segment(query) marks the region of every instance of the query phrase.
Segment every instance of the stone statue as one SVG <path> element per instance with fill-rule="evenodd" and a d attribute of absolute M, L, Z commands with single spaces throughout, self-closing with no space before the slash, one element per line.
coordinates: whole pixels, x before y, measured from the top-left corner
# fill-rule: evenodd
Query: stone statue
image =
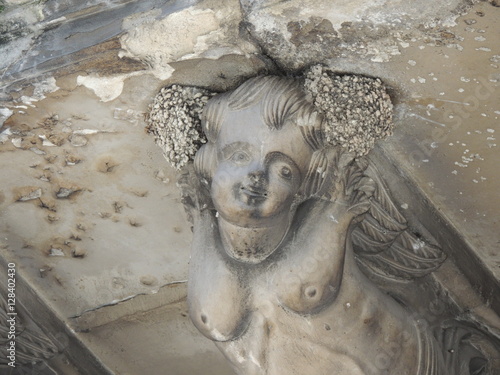
<path fill-rule="evenodd" d="M 390 100 L 379 80 L 355 76 L 333 76 L 317 66 L 302 80 L 272 76 L 255 77 L 232 91 L 215 96 L 202 90 L 190 92 L 190 109 L 182 113 L 202 113 L 198 120 L 193 120 L 190 130 L 201 124 L 206 140 L 197 135 L 198 149 L 193 168 L 187 165 L 180 183 L 194 232 L 188 286 L 189 313 L 194 325 L 218 346 L 239 374 L 342 374 L 447 375 L 442 349 L 427 325 L 423 324 L 403 306 L 377 287 L 365 274 L 380 274 L 409 279 L 426 275 L 440 266 L 446 257 L 439 248 L 416 237 L 408 231 L 406 221 L 393 204 L 382 181 L 364 156 L 376 140 L 390 133 L 391 107 Z M 163 129 L 169 124 L 150 128 L 170 159 L 175 161 L 174 142 Z M 164 112 L 152 111 L 156 119 Z"/>

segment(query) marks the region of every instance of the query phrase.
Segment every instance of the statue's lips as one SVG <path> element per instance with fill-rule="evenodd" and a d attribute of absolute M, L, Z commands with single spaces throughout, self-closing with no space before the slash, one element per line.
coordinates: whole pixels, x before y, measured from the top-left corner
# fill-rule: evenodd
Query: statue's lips
<path fill-rule="evenodd" d="M 240 188 L 240 192 L 247 196 L 248 196 L 255 199 L 266 199 L 268 195 L 266 190 L 258 187 L 250 186 L 243 186 Z"/>

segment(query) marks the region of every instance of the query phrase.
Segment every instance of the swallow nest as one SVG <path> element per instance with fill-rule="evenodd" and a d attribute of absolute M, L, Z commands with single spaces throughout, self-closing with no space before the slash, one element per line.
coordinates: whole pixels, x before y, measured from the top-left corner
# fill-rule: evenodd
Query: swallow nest
<path fill-rule="evenodd" d="M 327 143 L 333 146 L 339 146 L 359 156 L 365 155 L 373 148 L 375 141 L 382 139 L 392 134 L 392 102 L 385 88 L 380 79 L 371 78 L 358 75 L 337 74 L 323 66 L 317 65 L 310 68 L 305 74 L 304 90 L 312 97 L 313 103 L 318 110 L 323 113 L 325 119 L 324 132 Z"/>
<path fill-rule="evenodd" d="M 173 86 L 163 88 L 156 96 L 151 106 L 147 119 L 147 132 L 154 135 L 156 144 L 163 150 L 164 156 L 167 160 L 174 168 L 179 169 L 193 159 L 195 154 L 202 144 L 206 143 L 206 139 L 201 127 L 201 114 L 206 103 L 214 94 L 206 90 L 194 87 L 171 85 Z"/>

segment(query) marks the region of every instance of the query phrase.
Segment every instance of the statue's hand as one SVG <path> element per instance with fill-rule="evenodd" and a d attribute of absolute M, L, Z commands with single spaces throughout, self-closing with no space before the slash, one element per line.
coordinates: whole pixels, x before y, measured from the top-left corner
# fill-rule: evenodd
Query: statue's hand
<path fill-rule="evenodd" d="M 322 157 L 326 165 L 326 169 L 322 183 L 318 193 L 321 198 L 332 202 L 346 199 L 346 185 L 348 181 L 346 181 L 346 172 L 353 163 L 355 155 L 351 153 L 343 152 L 339 147 L 330 147 L 332 148 L 324 149 Z"/>
<path fill-rule="evenodd" d="M 364 159 L 356 159 L 354 154 L 346 152 L 338 148 L 325 149 L 325 157 L 327 164 L 326 174 L 320 190 L 320 197 L 324 199 L 344 205 L 353 217 L 361 215 L 369 209 L 370 205 L 370 199 L 375 189 L 375 185 L 373 180 L 364 174 L 366 167 L 366 163 Z"/>

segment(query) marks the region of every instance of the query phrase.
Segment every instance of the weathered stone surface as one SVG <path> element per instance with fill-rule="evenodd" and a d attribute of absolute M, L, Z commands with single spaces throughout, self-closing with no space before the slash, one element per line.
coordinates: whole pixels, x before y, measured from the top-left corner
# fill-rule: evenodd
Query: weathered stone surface
<path fill-rule="evenodd" d="M 248 56 L 259 51 L 254 45 L 243 39 L 235 32 L 241 19 L 239 4 L 236 0 L 227 1 L 222 4 L 213 0 L 206 0 L 168 16 L 157 22 L 143 22 L 138 25 L 132 21 L 125 20 L 123 24 L 130 24 L 135 27 L 121 37 L 122 48 L 126 51 L 123 55 L 145 61 L 151 66 L 152 70 L 160 79 L 167 79 L 174 70 L 170 65 L 172 62 L 202 58 L 216 59 L 225 55 L 241 55 Z"/>
<path fill-rule="evenodd" d="M 144 1 L 140 2 L 116 0 L 105 3 L 100 1 L 82 2 L 68 0 L 63 2 L 53 1 L 7 6 L 4 12 L 0 13 L 0 20 L 15 20 L 17 16 L 19 21 L 11 21 L 12 25 L 7 24 L 7 32 L 2 34 L 5 38 L 10 39 L 16 37 L 17 45 L 7 44 L 0 47 L 3 57 L 0 67 L 4 80 L 3 85 L 26 78 L 31 78 L 81 60 L 81 51 L 107 41 L 111 39 L 124 31 L 122 23 L 125 17 L 147 11 L 152 8 L 158 8 L 154 18 L 159 18 L 182 7 L 182 4 L 173 4 L 158 0 Z M 27 34 L 21 38 L 22 34 Z"/>
<path fill-rule="evenodd" d="M 436 4 L 430 1 L 414 3 L 410 6 L 404 2 L 388 1 L 371 2 L 361 1 L 337 1 L 333 2 L 317 1 L 251 1 L 241 0 L 245 25 L 250 33 L 267 54 L 285 70 L 298 70 L 318 62 L 350 56 L 368 62 L 387 62 L 394 56 L 400 54 L 400 42 L 405 43 L 419 34 L 437 40 L 441 40 L 442 35 L 433 35 L 434 31 L 453 24 L 460 13 L 471 6 L 468 2 L 461 0 L 449 0 Z"/>
<path fill-rule="evenodd" d="M 160 88 L 173 84 L 193 85 L 220 92 L 231 89 L 258 73 L 290 72 L 320 61 L 336 71 L 381 77 L 395 103 L 395 134 L 380 151 L 395 170 L 390 180 L 408 179 L 412 192 L 396 197 L 402 210 L 430 223 L 433 237 L 438 238 L 449 258 L 435 276 L 437 284 L 446 286 L 460 313 L 499 334 L 495 311 L 499 312 L 498 199 L 497 147 L 499 42 L 494 32 L 499 15 L 490 2 L 480 2 L 458 19 L 459 1 L 447 1 L 436 4 L 400 2 L 309 2 L 299 2 L 257 1 L 231 2 L 99 1 L 58 1 L 35 2 L 10 0 L 0 15 L 4 38 L 13 40 L 0 46 L 2 83 L 0 113 L 0 169 L 5 177 L 0 195 L 0 218 L 7 247 L 1 250 L 2 259 L 16 261 L 32 292 L 19 297 L 31 302 L 36 316 L 47 307 L 53 314 L 43 324 L 49 332 L 64 332 L 73 337 L 67 325 L 88 331 L 88 350 L 103 354 L 113 343 L 115 351 L 102 357 L 122 370 L 147 343 L 159 349 L 167 336 L 152 334 L 138 346 L 118 344 L 118 335 L 108 342 L 100 341 L 114 330 L 113 322 L 173 301 L 150 293 L 172 281 L 186 280 L 190 227 L 184 223 L 173 171 L 169 169 L 151 138 L 143 133 L 144 115 Z M 165 39 L 161 32 L 169 28 L 162 20 L 176 11 L 185 16 L 177 25 L 205 16 L 216 29 L 199 28 L 190 31 L 189 50 Z M 78 334 L 72 344 L 75 363 L 91 366 Z M 55 194 L 67 181 L 86 190 L 66 199 L 57 199 Z M 16 187 L 30 187 L 38 198 L 16 203 Z M 165 370 L 157 351 L 152 357 L 143 357 L 144 363 Z M 66 257 L 48 257 L 48 251 L 56 243 Z M 87 144 L 75 148 L 69 137 L 86 137 Z M 144 274 L 158 278 L 158 284 L 141 283 Z M 159 31 L 157 44 L 144 31 Z M 140 50 L 140 41 L 147 41 L 149 49 Z M 93 334 L 95 325 L 109 329 Z M 135 47 L 126 52 L 125 38 Z M 150 321 L 141 314 L 132 321 Z M 86 129 L 99 131 L 91 134 L 78 134 Z M 68 323 L 67 316 L 76 316 L 89 311 Z M 423 294 L 430 286 L 422 285 L 418 288 Z M 97 366 L 92 374 L 107 370 Z M 182 295 L 163 293 L 169 297 Z"/>

